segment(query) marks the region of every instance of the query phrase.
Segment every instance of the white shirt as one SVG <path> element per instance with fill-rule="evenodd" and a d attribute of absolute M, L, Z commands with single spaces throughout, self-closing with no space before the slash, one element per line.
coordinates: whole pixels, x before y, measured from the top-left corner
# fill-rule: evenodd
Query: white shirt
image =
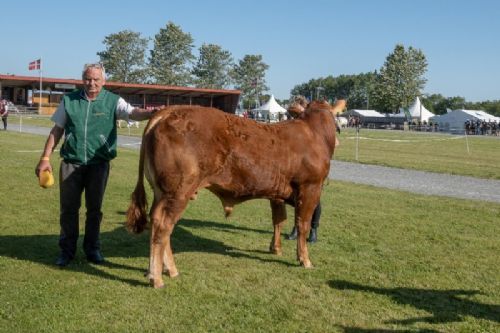
<path fill-rule="evenodd" d="M 129 116 L 134 108 L 136 108 L 127 102 L 121 97 L 119 97 L 116 110 L 116 115 L 117 119 L 121 119 L 129 122 Z M 64 100 L 62 100 L 57 109 L 55 113 L 51 116 L 51 120 L 59 127 L 64 128 L 67 120 L 66 112 L 65 111 Z"/>

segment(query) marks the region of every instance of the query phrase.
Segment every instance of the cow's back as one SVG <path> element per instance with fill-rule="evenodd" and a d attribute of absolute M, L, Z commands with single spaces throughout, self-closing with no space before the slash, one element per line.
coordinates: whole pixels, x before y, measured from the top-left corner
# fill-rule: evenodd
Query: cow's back
<path fill-rule="evenodd" d="M 329 163 L 323 142 L 318 142 L 317 136 L 307 123 L 301 120 L 294 120 L 271 125 L 258 123 L 249 119 L 237 117 L 212 108 L 193 106 L 177 106 L 165 109 L 154 117 L 145 133 L 145 143 L 147 144 L 150 161 L 160 173 L 156 177 L 169 188 L 175 188 L 188 179 L 195 187 L 198 182 L 200 187 L 208 187 L 215 192 L 239 198 L 251 197 L 288 198 L 292 192 L 294 183 L 304 183 L 304 177 L 310 177 L 310 182 L 320 182 L 326 175 Z"/>

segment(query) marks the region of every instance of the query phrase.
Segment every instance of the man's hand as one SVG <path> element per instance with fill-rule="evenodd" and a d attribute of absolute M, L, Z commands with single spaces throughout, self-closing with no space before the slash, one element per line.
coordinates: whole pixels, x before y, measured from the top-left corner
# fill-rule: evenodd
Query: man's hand
<path fill-rule="evenodd" d="M 44 160 L 44 158 L 42 158 L 37 165 L 35 169 L 35 173 L 38 179 L 41 171 L 46 170 L 50 171 L 52 174 L 52 167 L 49 160 Z"/>

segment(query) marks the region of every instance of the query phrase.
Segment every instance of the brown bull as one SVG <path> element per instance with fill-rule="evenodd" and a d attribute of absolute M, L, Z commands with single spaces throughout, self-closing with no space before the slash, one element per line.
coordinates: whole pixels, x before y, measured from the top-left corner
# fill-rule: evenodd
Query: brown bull
<path fill-rule="evenodd" d="M 281 228 L 286 219 L 285 202 L 295 205 L 295 223 L 298 227 L 297 258 L 304 267 L 312 267 L 306 244 L 306 235 L 309 231 L 312 213 L 319 200 L 322 186 L 329 172 L 330 162 L 335 146 L 335 122 L 332 113 L 345 106 L 345 101 L 338 101 L 333 108 L 326 102 L 312 102 L 298 119 L 270 125 L 224 113 L 216 109 L 196 106 L 172 106 L 158 112 L 149 122 L 144 132 L 140 156 L 138 181 L 127 214 L 127 225 L 130 230 L 137 233 L 144 230 L 148 221 L 146 211 L 147 204 L 143 180 L 143 174 L 153 189 L 154 199 L 150 212 L 151 226 L 149 277 L 150 283 L 156 288 L 163 286 L 162 272 L 167 272 L 171 278 L 178 275 L 170 243 L 170 237 L 176 223 L 180 218 L 191 198 L 202 188 L 206 188 L 220 198 L 227 216 L 230 214 L 234 205 L 253 198 L 268 198 L 271 204 L 274 232 L 270 247 L 271 252 L 281 255 Z"/>

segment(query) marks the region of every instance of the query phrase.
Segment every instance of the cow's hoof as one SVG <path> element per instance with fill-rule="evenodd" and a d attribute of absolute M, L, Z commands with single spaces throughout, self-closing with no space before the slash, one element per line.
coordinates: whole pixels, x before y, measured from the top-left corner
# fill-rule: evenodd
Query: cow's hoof
<path fill-rule="evenodd" d="M 165 274 L 171 278 L 178 276 L 179 274 L 177 270 L 178 269 L 170 270 L 166 267 L 163 267 L 162 272 L 164 274 Z"/>
<path fill-rule="evenodd" d="M 168 270 L 168 272 L 167 273 L 170 278 L 174 278 L 178 276 L 179 276 L 179 274 L 177 270 Z"/>
<path fill-rule="evenodd" d="M 270 247 L 270 252 L 273 254 L 280 256 L 282 255 L 282 250 L 283 249 L 279 248 Z"/>
<path fill-rule="evenodd" d="M 164 284 L 162 280 L 161 279 L 157 280 L 159 279 L 150 279 L 150 284 L 153 288 L 158 289 L 160 289 L 164 287 Z"/>
<path fill-rule="evenodd" d="M 310 260 L 304 260 L 306 261 L 301 261 L 301 264 L 303 267 L 308 269 L 313 268 L 313 266 Z"/>

